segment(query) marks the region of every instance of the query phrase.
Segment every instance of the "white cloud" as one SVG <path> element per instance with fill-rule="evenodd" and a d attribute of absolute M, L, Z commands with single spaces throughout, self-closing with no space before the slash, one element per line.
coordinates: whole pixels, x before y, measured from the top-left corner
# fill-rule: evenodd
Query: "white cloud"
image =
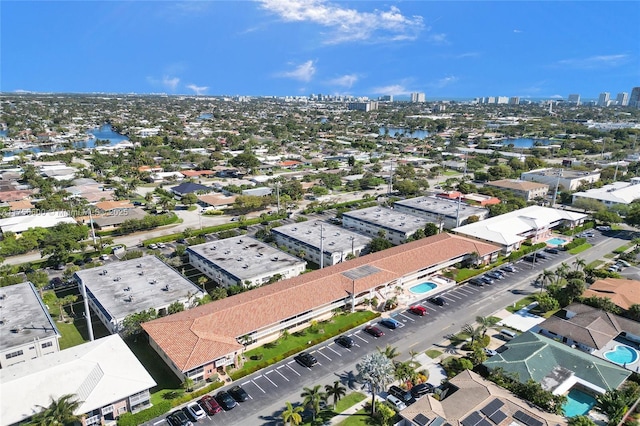
<path fill-rule="evenodd" d="M 292 22 L 311 22 L 326 27 L 331 30 L 327 33 L 327 43 L 337 43 L 353 41 L 363 41 L 372 39 L 383 40 L 413 40 L 424 28 L 423 18 L 419 16 L 404 16 L 399 9 L 393 5 L 387 11 L 375 10 L 371 12 L 362 12 L 323 0 L 258 0 L 264 9 L 276 14 L 285 21 Z"/>
<path fill-rule="evenodd" d="M 308 82 L 311 80 L 316 71 L 316 68 L 313 60 L 309 60 L 295 67 L 293 70 L 280 73 L 279 76 L 282 77 L 290 78 L 301 81 Z"/>
<path fill-rule="evenodd" d="M 371 92 L 375 94 L 388 95 L 407 95 L 411 93 L 411 91 L 407 89 L 404 85 L 400 84 L 396 84 L 392 85 L 382 86 L 371 88 Z"/>
<path fill-rule="evenodd" d="M 563 67 L 587 69 L 596 68 L 616 67 L 623 64 L 629 60 L 630 56 L 626 54 L 614 54 L 610 55 L 599 55 L 583 58 L 571 58 L 558 61 L 556 65 Z"/>
<path fill-rule="evenodd" d="M 434 87 L 438 88 L 442 88 L 454 83 L 458 81 L 458 77 L 452 76 L 447 76 L 436 81 L 433 85 Z"/>
<path fill-rule="evenodd" d="M 331 85 L 340 86 L 350 88 L 357 82 L 359 78 L 357 74 L 348 74 L 337 78 L 333 79 L 328 82 Z"/>
<path fill-rule="evenodd" d="M 193 90 L 196 95 L 201 95 L 206 93 L 206 91 L 210 88 L 207 86 L 198 86 L 194 84 L 190 84 L 186 86 L 189 89 Z"/>
<path fill-rule="evenodd" d="M 563 99 L 563 96 L 561 95 L 557 94 L 555 95 L 551 95 L 550 98 L 555 99 Z"/>
<path fill-rule="evenodd" d="M 447 39 L 447 35 L 444 33 L 441 33 L 437 34 L 431 34 L 428 38 L 428 39 L 431 43 L 436 44 L 444 45 L 449 44 L 449 40 Z"/>
<path fill-rule="evenodd" d="M 514 29 L 513 32 L 516 33 L 523 33 L 523 31 L 518 29 Z"/>
<path fill-rule="evenodd" d="M 172 91 L 172 92 L 176 90 L 180 82 L 180 77 L 174 77 L 164 75 L 161 79 L 154 77 L 147 77 L 147 81 L 152 85 L 158 87 L 162 87 L 166 90 Z"/>

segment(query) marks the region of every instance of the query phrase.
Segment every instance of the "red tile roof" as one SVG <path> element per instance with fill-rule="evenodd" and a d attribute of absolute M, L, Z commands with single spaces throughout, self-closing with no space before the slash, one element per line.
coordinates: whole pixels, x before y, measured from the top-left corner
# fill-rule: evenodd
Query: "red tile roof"
<path fill-rule="evenodd" d="M 342 273 L 366 265 L 374 266 L 380 271 L 355 280 L 356 294 L 362 293 L 413 272 L 442 263 L 465 254 L 475 252 L 482 256 L 499 251 L 500 247 L 459 236 L 443 233 L 365 256 L 249 291 L 182 312 L 144 323 L 143 328 L 181 371 L 187 371 L 243 348 L 235 339 L 251 332 L 300 314 L 345 298 L 352 290 L 353 282 Z"/>
<path fill-rule="evenodd" d="M 628 310 L 633 304 L 640 304 L 640 281 L 621 278 L 608 278 L 595 281 L 581 296 L 587 298 L 589 297 L 608 298 L 616 305 L 623 309 Z"/>
<path fill-rule="evenodd" d="M 182 170 L 181 173 L 186 177 L 194 177 L 201 176 L 214 175 L 215 173 L 214 171 L 210 170 Z"/>

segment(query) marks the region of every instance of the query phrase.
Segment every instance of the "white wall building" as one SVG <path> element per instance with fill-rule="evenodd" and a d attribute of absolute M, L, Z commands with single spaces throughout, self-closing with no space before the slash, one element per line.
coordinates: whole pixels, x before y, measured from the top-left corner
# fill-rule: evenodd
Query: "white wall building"
<path fill-rule="evenodd" d="M 36 288 L 29 282 L 17 284 L 0 288 L 0 368 L 2 369 L 56 352 L 60 350 L 58 341 L 60 334 L 46 307 L 40 297 Z"/>
<path fill-rule="evenodd" d="M 598 106 L 602 106 L 604 107 L 609 106 L 610 100 L 610 93 L 608 92 L 604 92 L 600 93 L 597 103 Z"/>
<path fill-rule="evenodd" d="M 176 302 L 181 303 L 186 310 L 205 295 L 204 291 L 195 284 L 154 256 L 144 256 L 140 258 L 123 261 L 112 262 L 101 266 L 76 272 L 74 276 L 82 294 L 82 286 L 86 286 L 88 301 L 91 308 L 100 320 L 111 333 L 119 333 L 122 329 L 122 323 L 127 316 L 154 308 L 161 315 L 167 315 L 169 306 Z"/>
<path fill-rule="evenodd" d="M 425 93 L 421 92 L 413 92 L 415 93 L 411 93 L 411 102 L 414 103 L 422 103 L 426 102 L 426 97 Z"/>
<path fill-rule="evenodd" d="M 611 184 L 581 192 L 577 192 L 573 194 L 572 203 L 574 203 L 578 200 L 583 199 L 589 199 L 602 202 L 605 206 L 622 205 L 627 205 L 635 200 L 640 199 L 640 177 L 635 177 L 630 180 L 630 182 L 615 182 Z"/>
<path fill-rule="evenodd" d="M 466 223 L 470 216 L 476 216 L 479 220 L 483 220 L 488 217 L 489 209 L 469 205 L 464 202 L 460 202 L 433 197 L 417 197 L 394 202 L 394 211 L 401 212 L 420 217 L 439 226 L 439 228 L 441 223 L 443 228 L 451 229 Z"/>
<path fill-rule="evenodd" d="M 553 191 L 557 184 L 560 189 L 574 191 L 583 183 L 590 184 L 600 180 L 600 171 L 595 171 L 589 172 L 550 168 L 544 168 L 521 173 L 521 180 L 543 183 L 549 185 L 550 191 Z"/>
<path fill-rule="evenodd" d="M 405 242 L 419 229 L 424 229 L 426 225 L 429 221 L 414 215 L 389 209 L 374 206 L 374 207 L 351 211 L 342 214 L 343 227 L 377 238 L 379 231 L 384 231 L 385 238 L 395 245 L 401 244 Z"/>
<path fill-rule="evenodd" d="M 350 254 L 358 257 L 372 239 L 365 236 L 325 222 L 316 222 L 308 221 L 276 227 L 271 230 L 272 235 L 279 246 L 285 246 L 290 252 L 303 254 L 302 258 L 320 265 L 320 251 L 322 246 L 323 254 L 323 266 L 330 266 L 345 261 Z"/>
<path fill-rule="evenodd" d="M 295 277 L 306 270 L 306 262 L 253 238 L 245 236 L 238 236 L 231 238 L 214 241 L 189 247 L 187 251 L 190 264 L 224 287 L 237 285 L 242 286 L 259 286 L 267 283 L 274 278 L 285 279 Z"/>

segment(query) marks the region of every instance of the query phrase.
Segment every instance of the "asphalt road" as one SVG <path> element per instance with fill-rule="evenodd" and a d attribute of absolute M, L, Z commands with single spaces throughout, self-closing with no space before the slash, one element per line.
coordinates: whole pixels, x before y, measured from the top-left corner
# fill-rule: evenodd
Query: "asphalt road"
<path fill-rule="evenodd" d="M 394 346 L 402 353 L 399 359 L 408 359 L 410 350 L 421 352 L 442 342 L 449 335 L 459 332 L 466 323 L 473 323 L 477 316 L 487 316 L 519 300 L 526 294 L 540 290 L 532 284 L 543 269 L 553 269 L 564 261 L 571 266 L 573 261 L 579 257 L 589 262 L 599 258 L 625 243 L 630 238 L 628 233 L 621 232 L 604 235 L 596 231 L 594 237 L 588 239 L 595 246 L 576 256 L 564 252 L 549 254 L 547 259 L 541 259 L 533 265 L 522 260 L 515 264 L 516 272 L 506 274 L 505 278 L 483 288 L 465 284 L 439 293 L 448 303 L 441 307 L 428 302 L 426 298 L 435 295 L 430 293 L 422 297 L 418 296 L 413 304 L 422 304 L 429 313 L 422 317 L 409 313 L 406 306 L 392 313 L 392 317 L 401 323 L 401 327 L 393 330 L 377 325 L 386 333 L 378 339 L 365 333 L 362 326 L 347 333 L 357 343 L 352 349 L 345 349 L 331 340 L 308 349 L 318 360 L 320 364 L 311 368 L 303 367 L 290 358 L 237 381 L 250 395 L 250 399 L 229 412 L 223 412 L 199 421 L 202 425 L 275 425 L 281 423 L 280 417 L 285 401 L 299 402 L 302 388 L 328 384 L 338 380 L 351 389 L 361 390 L 361 385 L 355 381 L 356 364 L 362 356 L 388 344 Z M 146 425 L 158 425 L 167 423 L 163 418 L 157 418 Z"/>

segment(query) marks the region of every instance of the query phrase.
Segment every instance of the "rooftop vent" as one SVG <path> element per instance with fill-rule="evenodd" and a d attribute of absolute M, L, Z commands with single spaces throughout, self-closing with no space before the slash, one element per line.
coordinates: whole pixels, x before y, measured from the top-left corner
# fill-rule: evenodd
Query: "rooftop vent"
<path fill-rule="evenodd" d="M 6 294 L 1 294 L 0 296 L 0 300 L 4 300 L 6 298 Z"/>
<path fill-rule="evenodd" d="M 118 276 L 114 278 L 114 282 L 115 280 L 116 282 L 121 280 L 121 277 Z"/>
<path fill-rule="evenodd" d="M 169 288 L 169 284 L 167 284 L 161 289 L 164 291 L 169 291 L 170 287 Z"/>
<path fill-rule="evenodd" d="M 139 275 L 142 276 L 144 275 L 144 270 L 143 270 L 139 272 Z"/>
<path fill-rule="evenodd" d="M 101 276 L 102 275 L 107 275 L 108 271 L 106 270 L 102 270 Z"/>
<path fill-rule="evenodd" d="M 153 279 L 149 281 L 150 285 L 151 283 L 152 285 L 157 283 L 157 280 L 155 279 Z"/>
<path fill-rule="evenodd" d="M 127 292 L 131 290 L 130 287 L 131 286 L 128 286 L 124 288 L 124 291 Z"/>
<path fill-rule="evenodd" d="M 142 263 L 140 263 L 136 266 L 139 268 L 142 268 L 143 264 L 142 266 Z"/>
<path fill-rule="evenodd" d="M 243 267 L 243 269 L 248 269 L 249 265 L 247 264 L 246 263 Z"/>

